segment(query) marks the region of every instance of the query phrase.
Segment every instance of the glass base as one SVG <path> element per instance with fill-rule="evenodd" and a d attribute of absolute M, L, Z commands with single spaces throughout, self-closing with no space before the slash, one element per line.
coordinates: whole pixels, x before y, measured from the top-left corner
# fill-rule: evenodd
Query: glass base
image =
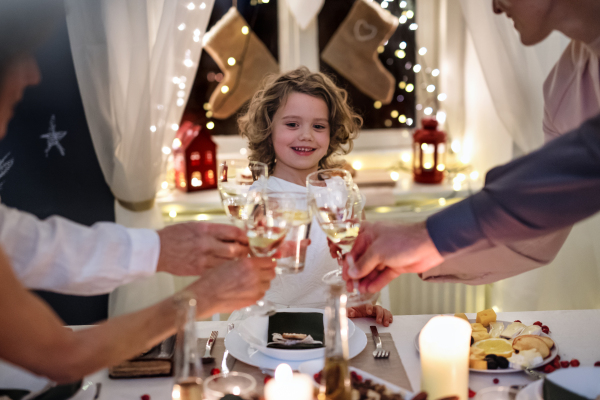
<path fill-rule="evenodd" d="M 346 292 L 347 298 L 347 306 L 352 307 L 363 305 L 369 303 L 374 303 L 377 299 L 380 293 L 363 293 L 359 292 L 357 285 L 357 281 L 355 281 L 355 289 L 351 292 Z M 325 284 L 329 285 L 342 286 L 345 290 L 346 286 L 346 281 L 342 277 L 342 271 L 338 269 L 339 270 L 332 271 L 328 273 L 323 276 L 322 280 Z"/>

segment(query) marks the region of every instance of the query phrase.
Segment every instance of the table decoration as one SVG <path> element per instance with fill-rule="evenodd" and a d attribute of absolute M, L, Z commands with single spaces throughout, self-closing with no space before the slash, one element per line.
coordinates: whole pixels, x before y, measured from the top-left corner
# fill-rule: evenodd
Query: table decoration
<path fill-rule="evenodd" d="M 208 130 L 198 125 L 186 121 L 180 126 L 172 145 L 175 187 L 184 192 L 190 192 L 217 188 L 217 172 L 216 145 L 212 139 Z"/>
<path fill-rule="evenodd" d="M 265 386 L 264 391 L 265 400 L 313 400 L 313 387 L 311 378 L 307 375 L 299 373 L 294 373 L 288 364 L 283 363 L 278 366 L 275 372 L 274 379 L 269 380 Z"/>
<path fill-rule="evenodd" d="M 469 372 L 469 354 L 471 327 L 469 323 L 462 319 L 451 316 L 436 316 L 429 321 L 422 330 L 419 338 L 421 366 L 421 389 L 426 392 L 434 399 L 452 396 L 458 396 L 460 400 L 466 400 L 468 396 Z"/>
<path fill-rule="evenodd" d="M 441 183 L 444 179 L 446 171 L 446 133 L 437 129 L 438 125 L 438 121 L 434 118 L 423 118 L 422 123 L 422 128 L 416 131 L 413 136 L 413 173 L 415 182 L 432 184 L 435 183 Z"/>
<path fill-rule="evenodd" d="M 206 400 L 220 400 L 226 395 L 230 394 L 238 396 L 245 399 L 254 394 L 256 390 L 256 380 L 251 375 L 240 372 L 231 372 L 227 374 L 217 374 L 205 379 L 203 386 L 204 390 L 204 395 Z"/>

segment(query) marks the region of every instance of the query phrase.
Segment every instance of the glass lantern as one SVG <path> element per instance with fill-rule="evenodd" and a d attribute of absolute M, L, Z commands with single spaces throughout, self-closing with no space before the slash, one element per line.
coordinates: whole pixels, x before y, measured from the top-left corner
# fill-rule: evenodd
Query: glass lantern
<path fill-rule="evenodd" d="M 438 125 L 438 121 L 434 118 L 424 118 L 422 121 L 422 128 L 416 131 L 413 136 L 413 171 L 414 181 L 420 183 L 441 183 L 444 178 L 446 170 L 446 142 L 447 140 L 446 133 L 437 129 Z"/>

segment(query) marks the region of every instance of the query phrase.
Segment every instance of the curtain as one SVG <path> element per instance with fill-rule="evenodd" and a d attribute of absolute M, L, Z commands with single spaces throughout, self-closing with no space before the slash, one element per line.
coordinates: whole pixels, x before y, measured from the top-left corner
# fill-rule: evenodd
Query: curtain
<path fill-rule="evenodd" d="M 128 227 L 158 229 L 162 227 L 162 217 L 154 199 L 166 166 L 166 160 L 194 80 L 202 48 L 202 37 L 205 32 L 215 0 L 65 0 L 70 41 L 78 81 L 86 115 L 96 153 L 105 178 L 115 197 L 115 210 L 116 222 Z M 174 290 L 173 278 L 165 273 L 148 280 L 119 288 L 111 296 L 109 313 L 115 315 L 140 309 L 172 294 Z"/>

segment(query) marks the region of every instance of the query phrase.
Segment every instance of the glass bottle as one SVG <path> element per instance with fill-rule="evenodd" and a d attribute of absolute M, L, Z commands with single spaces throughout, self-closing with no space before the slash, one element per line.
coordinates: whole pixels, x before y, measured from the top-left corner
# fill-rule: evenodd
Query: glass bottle
<path fill-rule="evenodd" d="M 174 385 L 172 395 L 172 400 L 202 400 L 203 396 L 202 386 L 203 382 L 201 378 L 202 374 L 200 355 L 198 351 L 196 332 L 195 328 L 196 314 L 196 300 L 190 296 L 185 295 L 177 300 L 178 306 L 178 331 L 176 340 L 174 366 Z"/>
<path fill-rule="evenodd" d="M 327 322 L 325 338 L 325 363 L 322 375 L 322 381 L 321 394 L 318 398 L 322 398 L 323 391 L 326 400 L 351 400 L 351 381 L 349 372 L 348 323 L 346 310 L 347 298 L 344 288 L 345 282 L 342 284 L 336 284 L 330 285 L 330 289 L 328 305 L 325 311 Z"/>

